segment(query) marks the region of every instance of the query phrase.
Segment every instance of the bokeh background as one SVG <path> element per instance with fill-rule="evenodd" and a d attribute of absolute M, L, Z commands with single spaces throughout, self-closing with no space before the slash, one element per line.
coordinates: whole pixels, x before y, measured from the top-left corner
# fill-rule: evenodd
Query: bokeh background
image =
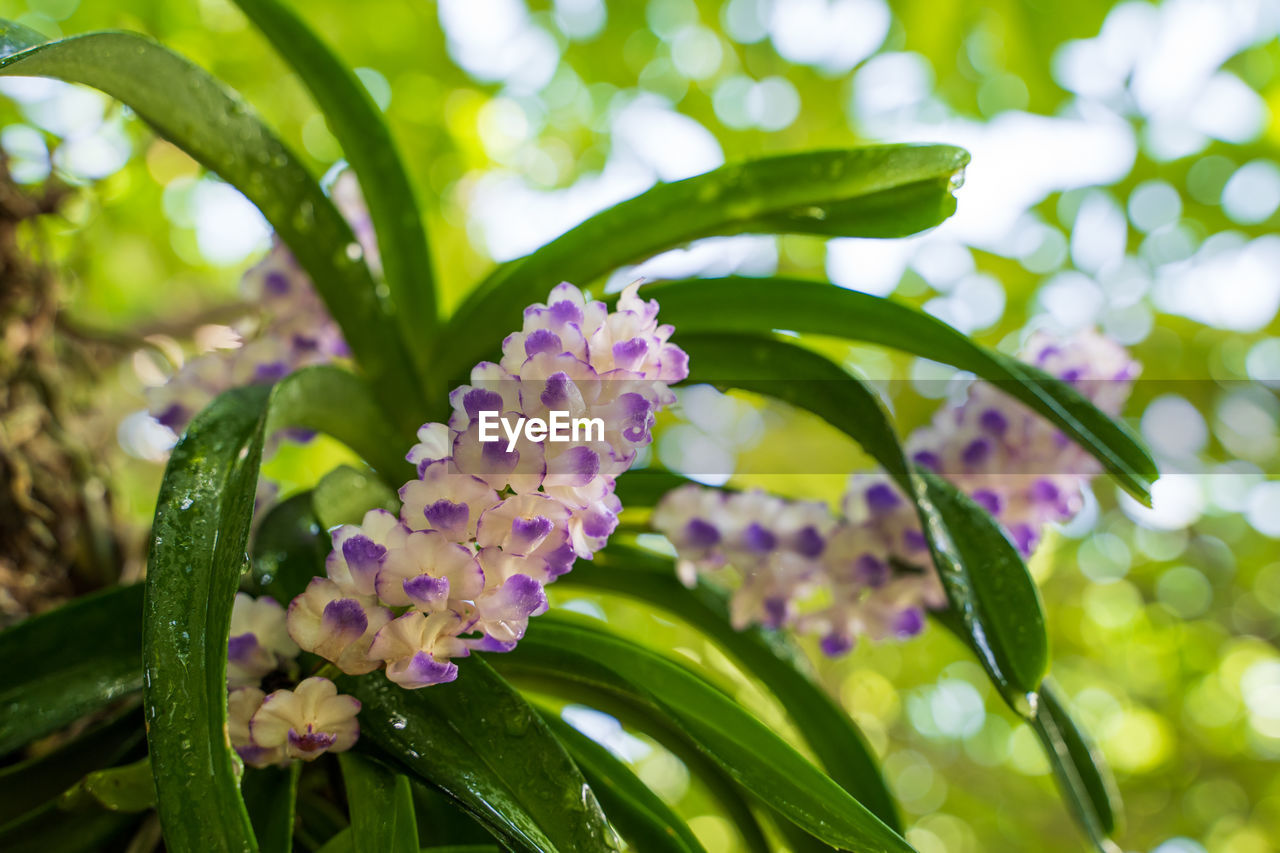
<path fill-rule="evenodd" d="M 766 153 L 880 141 L 950 141 L 973 153 L 956 217 L 931 233 L 903 241 L 752 237 L 705 240 L 617 276 L 806 275 L 916 304 L 983 342 L 1012 352 L 1029 327 L 1065 332 L 1095 324 L 1128 346 L 1146 367 L 1127 412 L 1162 461 L 1154 510 L 1143 510 L 1100 479 L 1082 516 L 1052 537 L 1032 561 L 1049 613 L 1055 673 L 1115 770 L 1128 811 L 1121 846 L 1156 853 L 1266 853 L 1280 849 L 1280 519 L 1280 324 L 1280 150 L 1280 1 L 1180 0 L 1149 2 L 972 0 L 441 0 L 311 0 L 297 7 L 357 71 L 387 116 L 423 199 L 447 306 L 497 262 L 521 255 L 592 213 L 653 185 Z M 20 231 L 21 246 L 51 268 L 66 311 L 59 332 L 95 347 L 81 428 L 110 476 L 112 506 L 133 574 L 158 483 L 164 437 L 140 415 L 142 391 L 197 351 L 232 344 L 222 325 L 238 311 L 238 275 L 266 248 L 267 226 L 244 199 L 98 93 L 44 80 L 0 79 L 0 144 L 20 185 L 70 184 L 57 214 Z M 933 629 L 908 644 L 863 645 L 841 661 L 814 663 L 873 741 L 920 853 L 1084 850 L 1026 726 L 1017 725 L 954 640 Z M 331 171 L 341 152 L 312 101 L 226 0 L 0 0 L 0 14 L 54 37 L 108 27 L 144 31 L 205 67 L 243 94 L 318 175 Z M 792 412 L 695 388 L 666 423 L 652 453 L 677 471 L 698 465 L 787 493 L 837 498 L 846 475 L 867 461 L 833 430 Z M 737 837 L 675 758 L 601 714 L 570 708 L 566 715 L 635 765 L 644 779 L 681 808 L 711 850 L 733 850 Z M 785 731 L 780 711 L 697 634 L 624 602 L 560 594 L 559 601 L 710 666 L 736 695 Z M 880 383 L 905 431 L 927 419 L 951 386 L 946 368 L 875 349 L 813 342 Z M 286 493 L 312 484 L 344 451 L 323 441 L 283 447 L 267 468 Z M 827 467 L 774 478 L 746 476 L 791 446 L 807 446 Z"/>

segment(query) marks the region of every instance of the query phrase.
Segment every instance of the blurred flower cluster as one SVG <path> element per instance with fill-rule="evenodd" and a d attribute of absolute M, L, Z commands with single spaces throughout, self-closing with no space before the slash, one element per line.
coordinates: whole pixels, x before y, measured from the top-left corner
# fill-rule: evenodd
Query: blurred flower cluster
<path fill-rule="evenodd" d="M 689 484 L 666 495 L 655 510 L 652 524 L 676 546 L 682 578 L 691 584 L 700 573 L 727 569 L 737 583 L 731 603 L 733 622 L 740 629 L 752 623 L 818 635 L 824 653 L 833 656 L 848 652 L 859 638 L 911 637 L 923 630 L 925 611 L 947 606 L 914 506 L 886 474 L 862 473 L 852 475 L 838 519 L 823 504 L 790 501 L 755 491 L 735 494 Z M 1100 471 L 1096 462 L 1050 423 L 992 386 L 974 382 L 961 402 L 942 407 L 929 425 L 915 432 L 906 444 L 915 463 L 943 475 L 996 518 L 1023 555 L 1030 555 L 1048 523 L 1065 521 L 1081 509 L 1088 481 Z M 1061 341 L 1039 332 L 1032 335 L 1022 353 L 1023 360 L 1065 381 L 1111 415 L 1119 414 L 1139 367 L 1117 343 L 1086 330 Z"/>
<path fill-rule="evenodd" d="M 362 705 L 353 696 L 339 695 L 333 682 L 323 677 L 308 677 L 291 689 L 281 688 L 266 694 L 262 683 L 282 678 L 291 683 L 296 675 L 299 648 L 287 633 L 285 609 L 271 597 L 255 598 L 240 592 L 234 600 L 228 649 L 228 733 L 233 748 L 244 762 L 257 768 L 286 763 L 291 759 L 313 760 L 326 752 L 347 751 L 360 736 L 356 717 Z"/>
<path fill-rule="evenodd" d="M 476 365 L 469 384 L 453 390 L 450 422 L 425 424 L 407 458 L 417 469 L 417 477 L 402 488 L 400 518 L 384 510 L 370 510 L 359 525 L 336 527 L 324 578 L 318 578 L 289 606 L 289 633 L 298 645 L 335 663 L 344 673 L 359 674 L 385 667 L 388 679 L 410 689 L 454 680 L 458 673 L 454 659 L 473 650 L 508 651 L 524 635 L 529 618 L 547 609 L 543 586 L 570 570 L 576 558 L 591 558 L 614 530 L 622 506 L 614 493 L 615 477 L 630 468 L 640 447 L 649 444 L 656 411 L 675 400 L 668 385 L 687 376 L 687 356 L 668 341 L 673 328 L 657 324 L 658 303 L 638 298 L 634 284 L 621 294 L 614 312 L 569 283 L 553 288 L 547 303 L 525 309 L 523 328 L 504 340 L 502 362 Z M 570 440 L 535 440 L 526 432 L 512 442 L 483 440 L 480 414 L 499 413 L 504 419 L 543 418 L 554 412 L 598 418 L 604 428 Z"/>
<path fill-rule="evenodd" d="M 186 362 L 166 383 L 148 390 L 148 412 L 161 424 L 179 435 L 195 415 L 221 392 L 242 385 L 274 382 L 301 368 L 330 362 L 350 355 L 338 325 L 331 318 L 312 281 L 278 237 L 274 237 L 270 253 L 246 273 L 240 285 L 244 301 L 255 308 L 255 314 L 234 325 L 234 346 L 203 353 Z M 378 250 L 369 213 L 352 172 L 346 170 L 338 176 L 332 190 L 333 200 L 354 232 L 364 257 L 376 274 L 380 271 Z M 294 438 L 307 438 L 295 431 Z"/>

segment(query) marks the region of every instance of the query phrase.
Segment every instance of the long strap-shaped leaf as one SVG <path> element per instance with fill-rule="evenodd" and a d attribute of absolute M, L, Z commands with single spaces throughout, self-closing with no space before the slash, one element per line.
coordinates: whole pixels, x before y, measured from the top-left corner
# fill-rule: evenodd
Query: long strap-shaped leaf
<path fill-rule="evenodd" d="M 889 145 L 778 156 L 724 167 L 686 180 L 659 185 L 592 218 L 524 258 L 500 267 L 468 297 L 451 318 L 443 336 L 438 360 L 447 377 L 455 377 L 486 357 L 507 332 L 519 325 L 522 308 L 545 298 L 550 288 L 562 280 L 585 285 L 616 268 L 703 236 L 749 233 L 829 233 L 835 222 L 839 233 L 855 236 L 904 236 L 938 224 L 955 210 L 950 183 L 969 161 L 964 150 L 944 145 Z"/>
<path fill-rule="evenodd" d="M 520 688 L 554 696 L 567 702 L 582 704 L 613 716 L 623 724 L 651 736 L 683 763 L 691 776 L 703 784 L 740 837 L 747 853 L 770 853 L 771 848 L 762 826 L 748 801 L 748 794 L 717 764 L 704 754 L 673 720 L 641 695 L 627 690 L 621 683 L 593 682 L 574 680 L 572 675 L 553 668 L 539 665 L 537 661 L 513 660 L 508 654 L 489 658 L 500 666 L 504 677 L 511 674 Z"/>
<path fill-rule="evenodd" d="M 1100 853 L 1118 853 L 1119 848 L 1108 838 L 1116 829 L 1120 800 L 1107 765 L 1085 731 L 1075 722 L 1051 681 L 1047 680 L 1041 685 L 1037 712 L 1031 723 L 1042 742 L 1058 785 L 1081 826 Z"/>
<path fill-rule="evenodd" d="M 596 626 L 554 613 L 539 618 L 515 650 L 493 661 L 501 668 L 533 668 L 553 676 L 638 698 L 665 713 L 715 763 L 777 814 L 837 848 L 872 853 L 913 849 L 849 794 L 734 701 L 686 667 Z"/>
<path fill-rule="evenodd" d="M 924 533 L 950 602 L 963 621 L 984 666 L 1010 706 L 1025 712 L 1048 667 L 1048 643 L 1038 591 L 1019 555 L 989 515 L 944 480 L 909 467 L 886 412 L 875 394 L 854 376 L 821 355 L 784 341 L 758 335 L 681 335 L 680 344 L 690 355 L 691 380 L 766 394 L 815 413 L 856 440 L 915 502 Z"/>
<path fill-rule="evenodd" d="M 738 632 L 731 624 L 723 594 L 703 584 L 689 590 L 676 579 L 670 559 L 615 543 L 596 555 L 591 563 L 582 562 L 560 580 L 561 584 L 577 585 L 636 598 L 678 616 L 713 639 L 749 673 L 769 689 L 785 709 L 829 775 L 893 830 L 901 831 L 896 808 L 875 759 L 850 716 L 803 672 L 796 654 L 778 639 L 757 628 Z"/>
<path fill-rule="evenodd" d="M 344 753 L 339 756 L 351 820 L 353 850 L 357 853 L 419 853 L 418 833 L 408 776 L 394 773 L 382 765 L 355 753 Z"/>
<path fill-rule="evenodd" d="M 435 286 L 426 234 L 412 183 L 381 112 L 359 79 L 293 11 L 277 0 L 235 0 L 238 5 L 294 69 L 313 96 L 357 176 L 378 238 L 379 253 L 399 328 L 421 377 L 429 376 L 428 350 L 437 324 Z"/>
<path fill-rule="evenodd" d="M 80 599 L 24 622 L 0 634 L 0 756 L 34 739 L 50 733 L 115 699 L 141 689 L 141 635 L 142 585 L 115 588 Z"/>
<path fill-rule="evenodd" d="M 252 568 L 257 595 L 269 595 L 282 604 L 302 593 L 313 578 L 324 574 L 324 563 L 332 548 L 330 538 L 323 535 L 323 528 L 312 506 L 312 492 L 308 491 L 293 496 L 272 507 L 259 522 L 253 541 Z"/>
<path fill-rule="evenodd" d="M 146 585 L 143 649 L 146 685 L 144 694 L 149 746 L 167 848 L 174 851 L 257 851 L 257 844 L 238 786 L 227 734 L 226 667 L 231 608 L 243 565 L 256 488 L 270 388 L 259 386 L 225 392 L 195 418 L 170 458 L 158 500 Z"/>
<path fill-rule="evenodd" d="M 364 459 L 388 486 L 398 489 L 411 469 L 404 459 L 406 444 L 399 432 L 388 423 L 384 411 L 377 403 L 367 382 L 357 375 L 334 366 L 313 366 L 296 371 L 277 383 L 267 427 L 269 434 L 279 428 L 292 427 L 322 432 L 344 443 Z"/>
<path fill-rule="evenodd" d="M 611 823 L 635 850 L 676 853 L 707 853 L 682 819 L 636 776 L 634 772 L 608 750 L 567 723 L 554 713 L 542 712 L 541 716 L 565 747 L 590 784 Z"/>
<path fill-rule="evenodd" d="M 378 671 L 358 678 L 344 677 L 337 681 L 343 690 L 356 696 L 363 704 L 360 718 L 362 737 L 378 745 L 414 775 L 446 792 L 510 847 L 537 853 L 608 850 L 611 833 L 601 810 L 581 774 L 533 708 L 484 662 L 477 657 L 461 662 L 457 681 L 414 691 L 403 690 Z"/>
<path fill-rule="evenodd" d="M 150 751 L 168 848 L 177 851 L 212 849 L 256 850 L 253 832 L 237 785 L 226 733 L 226 665 L 231 606 L 247 558 L 245 553 L 264 438 L 270 423 L 346 430 L 350 425 L 331 413 L 345 402 L 331 395 L 324 406 L 297 391 L 344 387 L 341 370 L 330 369 L 294 374 L 272 386 L 254 386 L 225 392 L 195 418 L 170 458 L 157 502 L 146 588 L 143 629 L 144 698 Z"/>
<path fill-rule="evenodd" d="M 1088 734 L 1074 719 L 1051 679 L 1046 678 L 1037 690 L 1034 711 L 1022 714 L 1039 737 L 1059 789 L 1082 829 L 1100 853 L 1115 853 L 1118 849 L 1108 837 L 1116 830 L 1121 809 L 1121 801 L 1109 768 Z M 931 614 L 935 620 L 973 650 L 973 644 L 957 616 L 947 610 Z"/>
<path fill-rule="evenodd" d="M 89 772 L 109 767 L 137 751 L 143 742 L 142 719 L 136 706 L 132 706 L 80 736 L 68 741 L 55 750 L 0 769 L 0 827 L 7 824 L 56 797 Z M 134 658 L 139 659 L 139 648 L 134 646 Z M 135 623 L 140 612 L 141 601 L 139 597 Z"/>
<path fill-rule="evenodd" d="M 173 52 L 140 35 L 122 32 L 100 32 L 53 41 L 16 24 L 0 21 L 0 75 L 42 76 L 90 85 L 124 102 L 166 138 L 241 191 L 256 205 L 309 274 L 386 409 L 395 415 L 401 429 L 414 429 L 420 421 L 425 398 L 403 343 L 379 300 L 368 266 L 347 249 L 356 244 L 351 229 L 305 168 L 245 104 L 209 74 Z"/>
<path fill-rule="evenodd" d="M 297 789 L 302 768 L 301 762 L 294 762 L 288 767 L 246 768 L 241 783 L 241 791 L 262 853 L 291 853 L 296 812 Z"/>
<path fill-rule="evenodd" d="M 1071 386 L 1017 360 L 979 346 L 947 324 L 908 305 L 820 282 L 796 279 L 735 277 L 662 283 L 645 289 L 645 296 L 659 299 L 663 321 L 672 323 L 682 335 L 705 332 L 758 332 L 762 329 L 785 329 L 802 333 L 829 335 L 884 345 L 975 373 L 1045 416 L 1099 460 L 1133 496 L 1149 504 L 1151 483 L 1159 475 L 1154 460 L 1126 425 L 1111 419 Z"/>

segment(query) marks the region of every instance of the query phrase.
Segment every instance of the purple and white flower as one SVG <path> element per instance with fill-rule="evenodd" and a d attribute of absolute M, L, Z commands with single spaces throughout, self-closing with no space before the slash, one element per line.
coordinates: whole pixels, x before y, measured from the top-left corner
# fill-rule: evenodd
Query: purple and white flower
<path fill-rule="evenodd" d="M 621 294 L 615 312 L 570 284 L 554 287 L 547 302 L 526 309 L 522 328 L 505 339 L 500 363 L 484 362 L 472 369 L 469 383 L 452 391 L 449 423 L 424 425 L 407 457 L 418 475 L 401 489 L 399 518 L 380 509 L 366 514 L 361 524 L 336 528 L 324 579 L 317 579 L 290 609 L 290 629 L 300 646 L 332 660 L 348 673 L 386 667 L 387 678 L 411 690 L 456 679 L 456 659 L 473 651 L 509 651 L 524 635 L 530 618 L 547 610 L 545 586 L 603 547 L 618 523 L 621 504 L 614 492 L 616 478 L 633 464 L 639 448 L 650 442 L 655 412 L 675 399 L 667 384 L 687 376 L 687 357 L 670 341 L 671 327 L 657 325 L 657 302 L 640 300 L 633 285 Z M 481 422 L 489 416 L 549 422 L 553 413 L 600 421 L 603 429 L 542 440 L 524 431 L 497 441 L 482 440 Z M 812 549 L 812 534 L 796 528 L 787 535 Z"/>
<path fill-rule="evenodd" d="M 923 629 L 925 613 L 948 605 L 913 504 L 884 473 L 859 473 L 852 476 L 837 519 L 821 505 L 787 501 L 758 492 L 731 493 L 690 485 L 671 491 L 655 509 L 651 524 L 675 545 L 681 578 L 691 584 L 699 574 L 729 574 L 732 588 L 731 615 L 735 625 L 787 626 L 818 637 L 823 652 L 834 656 L 851 650 L 861 636 L 875 640 L 912 637 Z M 1025 554 L 1031 553 L 1048 524 L 1069 519 L 1082 505 L 1084 487 L 1100 470 L 1096 461 L 1030 409 L 982 383 L 974 383 L 963 402 L 940 409 L 929 426 L 914 433 L 906 444 L 915 462 L 948 478 L 1002 523 L 1012 542 Z M 1037 332 L 1029 340 L 1023 358 L 1073 385 L 1106 412 L 1118 415 L 1139 368 L 1122 347 L 1095 333 L 1086 332 L 1062 341 Z"/>
<path fill-rule="evenodd" d="M 271 597 L 254 598 L 244 593 L 237 593 L 233 602 L 228 649 L 227 679 L 229 688 L 256 685 L 265 675 L 288 664 L 300 651 L 287 632 L 285 609 Z"/>
<path fill-rule="evenodd" d="M 353 675 L 363 674 L 378 668 L 380 663 L 369 657 L 369 649 L 377 632 L 391 620 L 393 614 L 372 595 L 350 594 L 329 578 L 314 578 L 305 592 L 291 602 L 288 613 L 288 629 L 290 635 L 300 648 L 329 660 L 345 673 Z"/>
<path fill-rule="evenodd" d="M 253 746 L 269 750 L 281 750 L 286 758 L 310 761 L 327 752 L 340 752 L 349 749 L 359 737 L 359 727 L 356 717 L 362 704 L 352 696 L 338 694 L 336 686 L 327 678 L 313 677 L 303 680 L 294 690 L 282 689 L 267 695 L 249 721 L 250 742 Z"/>
<path fill-rule="evenodd" d="M 266 694 L 256 686 L 245 686 L 232 689 L 228 697 L 228 738 L 232 747 L 245 764 L 259 768 L 285 763 L 287 760 L 282 747 L 265 747 L 257 744 L 252 740 L 250 732 L 250 722 L 253 716 L 260 708 Z"/>

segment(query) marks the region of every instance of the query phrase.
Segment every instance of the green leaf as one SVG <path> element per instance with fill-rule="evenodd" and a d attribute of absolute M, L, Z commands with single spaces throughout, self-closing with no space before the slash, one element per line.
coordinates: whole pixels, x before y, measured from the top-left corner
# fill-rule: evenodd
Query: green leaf
<path fill-rule="evenodd" d="M 57 609 L 29 619 L 0 634 L 0 756 L 36 738 L 46 735 L 113 701 L 142 688 L 140 645 L 143 589 L 141 584 L 114 588 L 77 599 Z"/>
<path fill-rule="evenodd" d="M 597 215 L 525 257 L 500 267 L 469 295 L 450 320 L 435 352 L 444 376 L 457 377 L 497 350 L 500 341 L 520 324 L 521 313 L 528 304 L 544 300 L 552 286 L 563 280 L 585 285 L 616 268 L 701 237 L 747 233 L 840 233 L 849 236 L 903 236 L 942 222 L 954 209 L 950 183 L 969 161 L 963 149 L 942 145 L 887 145 L 777 156 L 725 167 L 685 180 L 660 185 Z"/>
<path fill-rule="evenodd" d="M 1118 853 L 1118 848 L 1106 837 L 1115 832 L 1121 807 L 1121 800 L 1107 764 L 1087 733 L 1071 716 L 1051 680 L 1046 678 L 1027 706 L 1014 709 L 1030 723 L 1041 742 L 1062 796 L 1070 807 L 1074 816 L 1099 853 Z M 958 616 L 953 611 L 937 611 L 929 615 L 977 654 L 973 641 Z"/>
<path fill-rule="evenodd" d="M 676 851 L 680 853 L 705 853 L 704 849 L 682 819 L 637 777 L 633 771 L 608 750 L 567 723 L 551 711 L 540 714 L 568 751 L 594 791 L 611 823 L 635 850 L 654 851 Z"/>
<path fill-rule="evenodd" d="M 963 619 L 981 660 L 1008 703 L 1021 710 L 1039 685 L 1048 667 L 1048 643 L 1038 591 L 1018 553 L 988 514 L 942 479 L 909 467 L 886 411 L 874 393 L 857 378 L 819 354 L 774 338 L 745 335 L 683 335 L 679 343 L 690 355 L 691 380 L 765 394 L 813 412 L 857 441 L 915 502 L 926 540 L 952 606 Z"/>
<path fill-rule="evenodd" d="M 625 509 L 652 509 L 669 492 L 692 481 L 684 477 L 665 470 L 645 468 L 631 470 L 617 479 L 615 493 Z M 623 524 L 628 523 L 628 514 L 620 517 Z"/>
<path fill-rule="evenodd" d="M 364 380 L 348 371 L 333 366 L 314 366 L 295 371 L 276 383 L 267 429 L 268 435 L 285 426 L 320 431 L 344 443 L 364 459 L 390 487 L 398 488 L 413 471 L 404 456 L 413 442 L 413 432 L 402 434 L 391 426 Z"/>
<path fill-rule="evenodd" d="M 314 98 L 358 178 L 377 235 L 379 252 L 400 332 L 414 358 L 418 375 L 429 377 L 428 349 L 438 321 L 434 280 L 423 220 L 407 169 L 402 162 L 382 113 L 361 81 L 293 11 L 276 0 L 234 0 L 295 71 Z"/>
<path fill-rule="evenodd" d="M 725 770 L 701 751 L 695 740 L 682 730 L 670 716 L 650 702 L 645 695 L 629 690 L 622 684 L 607 685 L 572 678 L 569 674 L 542 667 L 512 666 L 509 658 L 498 659 L 504 669 L 515 675 L 520 685 L 570 702 L 579 703 L 615 717 L 621 723 L 652 737 L 684 764 L 690 776 L 698 780 L 722 809 L 723 815 L 738 834 L 748 853 L 771 853 L 772 849 L 759 820 L 748 802 L 748 794 Z"/>
<path fill-rule="evenodd" d="M 156 792 L 149 759 L 145 758 L 124 766 L 95 771 L 90 773 L 76 785 L 64 793 L 60 799 L 60 806 L 64 808 L 79 808 L 84 803 L 94 803 L 99 807 L 118 812 L 141 812 L 153 809 L 156 804 Z"/>
<path fill-rule="evenodd" d="M 95 853 L 112 848 L 138 820 L 138 815 L 97 809 L 74 812 L 64 812 L 52 801 L 41 808 L 13 822 L 0 826 L 0 850 L 10 853 Z"/>
<path fill-rule="evenodd" d="M 417 853 L 419 844 L 411 790 L 408 777 L 394 773 L 383 766 L 358 754 L 344 753 L 338 756 L 344 781 L 351 820 L 352 846 L 355 853 Z"/>
<path fill-rule="evenodd" d="M 328 530 L 342 524 L 359 524 L 367 511 L 374 508 L 381 508 L 398 514 L 400 504 L 397 494 L 369 474 L 347 466 L 339 466 L 324 476 L 317 484 L 311 496 L 313 510 L 323 529 Z"/>
<path fill-rule="evenodd" d="M 659 299 L 663 321 L 675 325 L 680 344 L 687 334 L 709 332 L 760 332 L 772 329 L 834 336 L 883 345 L 969 371 L 990 382 L 1053 422 L 1104 465 L 1133 496 L 1149 504 L 1151 484 L 1159 474 L 1152 457 L 1129 428 L 1105 415 L 1073 387 L 1011 357 L 985 349 L 945 323 L 910 306 L 821 282 L 779 278 L 722 278 L 669 282 L 645 288 L 645 296 Z"/>
<path fill-rule="evenodd" d="M 303 764 L 294 761 L 287 767 L 245 768 L 241 784 L 241 791 L 260 850 L 264 853 L 292 853 L 298 783 Z"/>
<path fill-rule="evenodd" d="M 1080 824 L 1097 849 L 1106 853 L 1119 850 L 1107 838 L 1116 831 L 1120 800 L 1113 779 L 1102 756 L 1085 731 L 1075 722 L 1050 681 L 1046 680 L 1040 690 L 1037 712 L 1031 720 L 1032 726 L 1041 740 L 1060 789 Z"/>
<path fill-rule="evenodd" d="M 738 704 L 689 669 L 645 648 L 583 621 L 549 613 L 537 619 L 517 648 L 494 662 L 503 671 L 525 668 L 639 699 L 664 712 L 711 760 L 773 811 L 831 845 L 867 853 L 912 850 L 910 846 L 843 789 Z"/>
<path fill-rule="evenodd" d="M 1045 621 L 1039 593 L 1015 547 L 980 505 L 932 472 L 921 468 L 916 473 L 926 482 L 928 499 L 946 526 L 949 544 L 930 546 L 951 607 L 962 620 L 975 652 L 1011 707 L 1023 715 L 1034 706 L 1035 694 L 1048 670 L 1049 655 Z M 950 549 L 949 557 L 938 558 L 943 546 Z"/>
<path fill-rule="evenodd" d="M 417 818 L 419 839 L 427 846 L 490 845 L 494 843 L 493 835 L 445 793 L 416 777 L 410 778 L 415 814 Z"/>
<path fill-rule="evenodd" d="M 166 844 L 169 851 L 250 851 L 258 849 L 242 797 L 227 735 L 227 649 L 232 603 L 246 559 L 245 549 L 253 509 L 270 389 L 261 385 L 225 392 L 197 416 L 172 452 L 159 493 L 146 585 L 143 649 L 146 684 L 144 698 L 150 750 Z"/>
<path fill-rule="evenodd" d="M 318 853 L 354 853 L 354 849 L 353 832 L 350 826 L 342 830 L 330 838 L 323 846 L 319 848 Z"/>
<path fill-rule="evenodd" d="M 66 743 L 54 751 L 0 769 L 0 827 L 57 796 L 89 772 L 111 765 L 136 752 L 143 741 L 142 718 L 133 704 L 129 708 L 77 738 Z M 138 601 L 139 616 L 142 603 Z"/>
<path fill-rule="evenodd" d="M 611 833 L 600 809 L 579 771 L 529 704 L 478 656 L 460 661 L 457 681 L 409 692 L 379 673 L 337 679 L 342 691 L 356 696 L 363 704 L 360 718 L 363 739 L 378 745 L 408 771 L 445 792 L 510 847 L 541 853 L 610 849 Z"/>
<path fill-rule="evenodd" d="M 313 578 L 324 574 L 324 562 L 331 549 L 330 541 L 314 512 L 312 505 L 313 494 L 308 491 L 289 498 L 269 510 L 258 526 L 253 542 L 253 574 L 259 595 L 270 595 L 283 605 L 302 593 Z"/>
<path fill-rule="evenodd" d="M 344 248 L 356 242 L 349 226 L 301 163 L 240 99 L 208 73 L 148 38 L 125 32 L 99 32 L 52 41 L 20 25 L 0 21 L 0 75 L 48 77 L 92 86 L 125 103 L 164 137 L 238 189 L 256 205 L 313 280 L 362 369 L 367 373 L 385 409 L 396 415 L 401 429 L 414 429 L 420 422 L 426 401 L 402 339 L 387 329 L 394 326 L 379 298 L 369 269 L 359 258 L 352 259 Z"/>
<path fill-rule="evenodd" d="M 679 617 L 709 637 L 738 662 L 744 671 L 761 682 L 780 702 L 830 776 L 891 829 L 902 831 L 894 803 L 871 751 L 850 716 L 802 670 L 801 656 L 776 633 L 754 627 L 740 632 L 732 627 L 724 594 L 703 583 L 687 589 L 675 576 L 671 560 L 615 543 L 559 579 L 561 584 L 578 585 L 639 599 Z"/>

